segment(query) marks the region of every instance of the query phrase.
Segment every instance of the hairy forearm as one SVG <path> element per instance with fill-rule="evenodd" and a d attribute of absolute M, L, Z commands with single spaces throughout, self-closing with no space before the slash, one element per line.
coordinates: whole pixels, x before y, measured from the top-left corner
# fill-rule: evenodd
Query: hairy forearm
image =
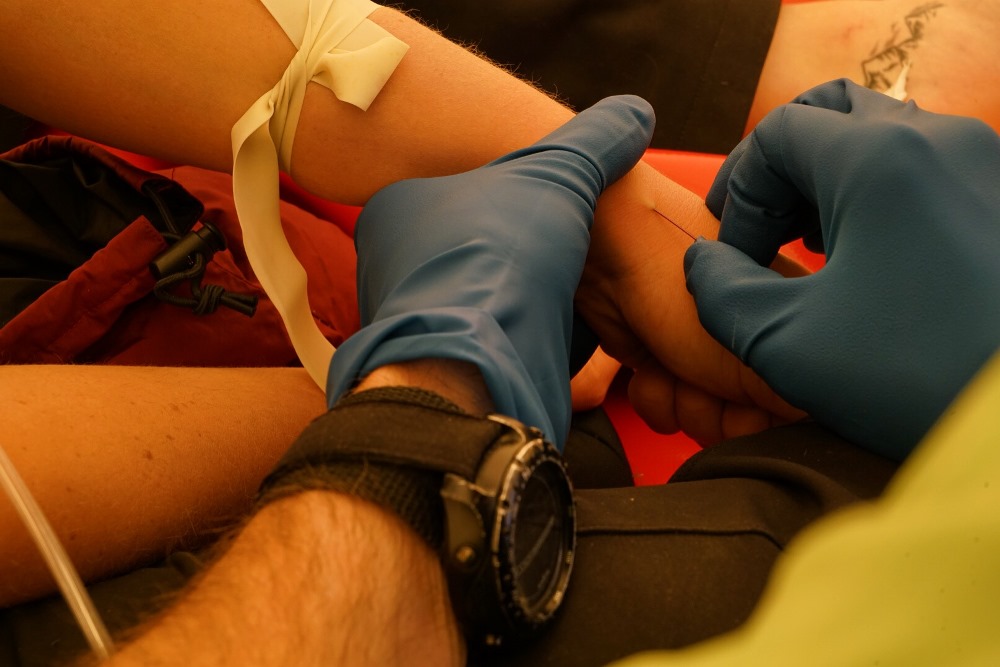
<path fill-rule="evenodd" d="M 85 578 L 101 577 L 161 556 L 173 547 L 194 544 L 199 537 L 224 526 L 248 510 L 259 483 L 307 423 L 325 410 L 324 398 L 302 369 L 227 369 L 84 366 L 0 366 L 0 420 L 4 425 L 1 445 L 7 451 Z M 41 559 L 10 504 L 0 498 L 0 606 L 52 591 L 53 585 Z"/>
<path fill-rule="evenodd" d="M 179 162 L 221 170 L 231 169 L 230 129 L 257 98 L 273 87 L 294 55 L 294 47 L 264 7 L 257 0 L 180 1 L 161 6 L 112 0 L 81 3 L 65 0 L 49 3 L 41 13 L 34 2 L 16 0 L 5 4 L 0 37 L 0 102 L 52 125 L 115 146 Z M 311 83 L 306 95 L 293 150 L 292 171 L 297 181 L 320 196 L 358 204 L 381 186 L 401 178 L 458 172 L 469 169 L 531 142 L 564 122 L 572 113 L 538 91 L 393 9 L 380 8 L 370 17 L 411 47 L 371 108 L 365 112 L 337 100 L 327 88 Z"/>
<path fill-rule="evenodd" d="M 334 493 L 310 491 L 274 502 L 255 516 L 223 555 L 166 614 L 149 624 L 139 638 L 123 648 L 108 664 L 114 667 L 188 664 L 209 665 L 233 664 L 322 666 L 339 664 L 361 666 L 409 663 L 416 656 L 427 665 L 461 665 L 463 649 L 451 611 L 444 577 L 436 555 L 400 520 L 367 502 Z"/>

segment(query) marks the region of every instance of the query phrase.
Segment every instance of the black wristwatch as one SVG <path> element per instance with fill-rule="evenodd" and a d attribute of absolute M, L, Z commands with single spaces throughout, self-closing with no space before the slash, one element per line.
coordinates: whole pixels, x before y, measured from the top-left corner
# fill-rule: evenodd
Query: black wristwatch
<path fill-rule="evenodd" d="M 575 543 L 575 514 L 572 488 L 560 452 L 536 430 L 506 416 L 473 417 L 434 393 L 415 389 L 391 387 L 371 390 L 348 396 L 307 428 L 261 487 L 264 500 L 303 488 L 318 487 L 349 492 L 386 506 L 396 512 L 441 554 L 454 610 L 471 650 L 514 647 L 533 636 L 552 618 L 565 596 L 573 566 Z"/>

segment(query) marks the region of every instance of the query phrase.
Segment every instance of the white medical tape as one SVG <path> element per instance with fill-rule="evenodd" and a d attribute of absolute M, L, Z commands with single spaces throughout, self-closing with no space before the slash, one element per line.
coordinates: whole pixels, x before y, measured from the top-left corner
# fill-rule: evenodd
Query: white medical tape
<path fill-rule="evenodd" d="M 281 227 L 279 203 L 279 169 L 289 169 L 294 135 L 308 82 L 315 81 L 330 89 L 341 100 L 367 111 L 409 47 L 367 18 L 379 6 L 367 0 L 262 0 L 298 50 L 279 82 L 248 109 L 232 128 L 234 202 L 243 232 L 246 254 L 259 281 L 280 314 L 297 355 L 317 385 L 325 392 L 327 375 L 334 348 L 318 329 L 308 302 L 306 272 L 293 253 Z"/>

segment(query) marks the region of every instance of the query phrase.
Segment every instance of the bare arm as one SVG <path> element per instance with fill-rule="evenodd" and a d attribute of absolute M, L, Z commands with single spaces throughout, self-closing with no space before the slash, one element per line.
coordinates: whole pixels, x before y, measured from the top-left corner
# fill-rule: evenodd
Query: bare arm
<path fill-rule="evenodd" d="M 4 4 L 5 19 L 0 25 L 0 102 L 47 123 L 111 145 L 179 162 L 226 171 L 231 168 L 230 129 L 253 102 L 275 84 L 296 51 L 279 26 L 257 0 L 180 1 L 163 6 L 112 0 L 83 3 L 59 0 L 40 12 L 34 2 L 18 0 Z M 396 11 L 381 7 L 371 17 L 411 48 L 368 112 L 338 101 L 330 91 L 315 83 L 309 86 L 295 139 L 291 172 L 302 185 L 317 194 L 338 201 L 360 203 L 379 187 L 402 178 L 464 171 L 531 142 L 569 119 L 571 112 L 528 85 Z"/>
<path fill-rule="evenodd" d="M 248 510 L 261 480 L 307 423 L 325 410 L 325 398 L 301 369 L 213 369 L 83 366 L 0 366 L 0 420 L 4 425 L 1 444 L 19 470 L 85 578 L 104 576 L 159 558 L 173 548 L 193 544 L 206 534 L 227 526 Z M 0 498 L 0 605 L 34 597 L 53 589 L 52 581 L 37 551 L 5 497 Z"/>

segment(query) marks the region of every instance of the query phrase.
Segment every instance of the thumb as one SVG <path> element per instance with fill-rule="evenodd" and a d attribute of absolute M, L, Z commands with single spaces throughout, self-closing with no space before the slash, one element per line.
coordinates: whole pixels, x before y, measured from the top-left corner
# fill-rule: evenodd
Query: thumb
<path fill-rule="evenodd" d="M 627 173 L 641 158 L 649 144 L 655 124 L 655 115 L 651 106 L 640 97 L 627 95 L 604 98 L 531 146 L 513 152 L 495 161 L 491 165 L 516 164 L 517 169 L 567 187 L 594 204 L 602 191 Z"/>
<path fill-rule="evenodd" d="M 761 266 L 739 250 L 722 242 L 699 240 L 687 249 L 684 264 L 688 291 L 693 295 L 701 323 L 716 340 L 736 355 L 776 389 L 773 376 L 776 368 L 775 356 L 780 355 L 784 340 L 797 338 L 792 330 L 796 322 L 796 312 L 800 309 L 807 284 L 814 276 L 788 279 L 768 268 Z"/>

